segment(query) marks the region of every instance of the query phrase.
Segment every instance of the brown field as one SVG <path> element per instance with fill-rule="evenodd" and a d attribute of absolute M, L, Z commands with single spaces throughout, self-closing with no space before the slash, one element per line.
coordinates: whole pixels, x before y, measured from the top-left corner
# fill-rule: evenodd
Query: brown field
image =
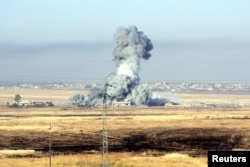
<path fill-rule="evenodd" d="M 230 150 L 239 149 L 250 150 L 250 108 L 230 105 L 226 107 L 204 108 L 198 107 L 194 108 L 181 106 L 175 107 L 118 108 L 110 107 L 108 111 L 109 147 L 110 153 L 109 157 L 111 166 L 116 167 L 150 167 L 154 166 L 161 167 L 165 166 L 172 167 L 203 167 L 207 166 L 206 154 L 208 150 Z M 49 127 L 51 122 L 53 127 L 52 132 L 53 139 L 52 146 L 53 151 L 52 166 L 64 167 L 62 166 L 73 167 L 83 166 L 94 167 L 100 166 L 101 158 L 101 142 L 102 136 L 101 132 L 102 126 L 102 108 L 51 107 L 47 108 L 9 108 L 4 105 L 8 100 L 12 100 L 15 94 L 20 94 L 23 99 L 47 99 L 51 101 L 61 102 L 65 100 L 71 95 L 78 92 L 77 90 L 48 90 L 14 89 L 12 90 L 0 90 L 0 133 L 0 161 L 1 167 L 9 167 L 22 166 L 29 167 L 33 166 L 42 167 L 48 166 L 48 161 Z M 201 102 L 221 102 L 229 104 L 236 99 L 241 102 L 250 100 L 250 95 L 230 94 L 179 94 L 179 102 L 203 101 Z M 84 95 L 88 91 L 82 91 Z"/>
<path fill-rule="evenodd" d="M 14 98 L 15 94 L 20 94 L 23 100 L 37 101 L 45 101 L 62 102 L 66 100 L 72 95 L 76 93 L 81 93 L 85 95 L 89 92 L 86 90 L 64 90 L 40 89 L 33 89 L 15 88 L 10 88 L 8 89 L 4 89 L 0 90 L 0 104 L 6 104 L 6 102 L 12 102 Z"/>

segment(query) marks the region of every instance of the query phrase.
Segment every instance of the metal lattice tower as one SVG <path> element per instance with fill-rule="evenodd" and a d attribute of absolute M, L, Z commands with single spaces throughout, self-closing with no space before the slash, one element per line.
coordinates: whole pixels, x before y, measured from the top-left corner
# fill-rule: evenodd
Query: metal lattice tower
<path fill-rule="evenodd" d="M 102 118 L 103 122 L 102 127 L 103 138 L 102 143 L 102 163 L 101 167 L 109 167 L 108 152 L 108 136 L 107 119 L 107 98 L 110 96 L 107 94 L 107 90 L 108 86 L 111 86 L 112 88 L 112 85 L 106 83 L 104 86 L 103 95 L 103 113 Z"/>
<path fill-rule="evenodd" d="M 52 153 L 52 148 L 51 150 L 52 144 L 52 131 L 53 127 L 50 122 L 49 133 L 49 167 L 51 167 L 51 163 Z"/>

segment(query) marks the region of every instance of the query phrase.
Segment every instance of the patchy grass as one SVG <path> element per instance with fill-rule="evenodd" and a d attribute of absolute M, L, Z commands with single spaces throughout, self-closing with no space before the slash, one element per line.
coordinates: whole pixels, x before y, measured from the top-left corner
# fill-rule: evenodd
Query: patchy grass
<path fill-rule="evenodd" d="M 155 167 L 153 166 L 162 167 L 167 167 L 165 166 L 172 167 L 203 167 L 207 166 L 207 161 L 205 157 L 194 158 L 189 156 L 185 154 L 174 153 L 156 157 L 152 156 L 148 156 L 131 153 L 111 153 L 109 157 L 110 165 L 112 167 Z M 97 154 L 76 154 L 74 155 L 61 155 L 52 157 L 52 166 L 59 167 L 100 167 L 101 161 L 101 155 Z M 1 167 L 33 167 L 35 163 L 35 167 L 47 167 L 49 163 L 48 156 L 43 158 L 0 158 Z"/>
<path fill-rule="evenodd" d="M 204 147 L 210 144 L 229 143 L 233 149 L 235 141 L 242 142 L 234 146 L 241 150 L 242 146 L 249 148 L 250 138 L 249 130 L 250 124 L 250 109 L 237 107 L 227 108 L 216 108 L 212 109 L 206 108 L 165 107 L 135 108 L 114 108 L 110 107 L 108 110 L 108 126 L 110 138 L 110 144 L 115 144 L 122 141 L 121 138 L 128 139 L 127 144 L 129 145 L 132 139 L 137 142 L 137 146 L 144 145 L 143 140 L 150 140 L 152 144 L 160 144 L 170 146 L 178 147 L 178 149 L 171 151 L 183 150 L 193 144 L 194 147 Z M 101 145 L 102 115 L 102 108 L 60 108 L 56 107 L 46 108 L 9 108 L 5 106 L 0 106 L 0 143 L 2 149 L 7 149 L 15 144 L 30 147 L 22 149 L 32 149 L 30 142 L 34 142 L 32 147 L 38 147 L 38 143 L 44 143 L 43 147 L 47 147 L 48 143 L 48 130 L 50 123 L 52 123 L 53 141 L 53 145 L 72 144 L 78 139 L 77 144 L 84 144 L 94 141 L 97 146 Z M 157 156 L 146 153 L 132 152 L 127 152 L 115 153 L 111 152 L 109 156 L 111 167 L 151 167 L 155 166 L 160 167 L 203 167 L 207 166 L 207 158 L 202 156 L 194 157 L 179 152 L 157 155 Z M 80 91 L 77 90 L 46 90 L 14 89 L 12 90 L 0 90 L 0 103 L 4 104 L 16 94 L 20 94 L 24 99 L 35 100 L 64 101 L 71 95 Z M 47 167 L 49 162 L 46 152 L 41 158 L 33 157 L 26 157 L 27 154 L 38 154 L 30 150 L 1 150 L 0 155 L 2 155 L 0 159 L 1 167 L 34 167 Z M 74 154 L 67 152 L 67 155 L 54 155 L 52 159 L 52 166 L 59 167 L 99 167 L 101 160 L 101 154 L 89 154 L 77 152 Z M 238 99 L 240 103 L 248 100 L 250 95 L 184 94 L 179 96 L 180 102 L 187 103 L 192 101 L 196 101 L 216 103 L 231 103 L 232 99 Z M 210 142 L 220 138 L 217 143 Z M 15 158 L 9 156 L 14 155 Z"/>
<path fill-rule="evenodd" d="M 193 128 L 191 127 L 224 128 L 241 129 L 250 127 L 250 121 L 246 121 L 250 119 L 250 109 L 237 108 L 233 111 L 226 111 L 216 110 L 212 111 L 208 109 L 202 109 L 202 111 L 195 111 L 195 109 L 185 108 L 170 109 L 168 108 L 141 108 L 117 109 L 111 108 L 108 112 L 108 122 L 110 130 L 124 129 L 145 129 L 159 127 L 167 127 L 169 128 L 174 127 L 179 128 L 186 127 Z M 52 107 L 54 108 L 34 108 L 15 110 L 17 109 L 7 108 L 0 111 L 0 130 L 7 130 L 12 131 L 21 130 L 48 131 L 49 124 L 53 123 L 53 131 L 58 132 L 63 131 L 67 132 L 68 131 L 76 133 L 83 132 L 95 132 L 101 130 L 102 120 L 101 113 L 102 115 L 102 108 L 80 109 L 82 108 L 68 108 L 67 112 L 60 108 Z"/>
<path fill-rule="evenodd" d="M 35 155 L 35 150 L 0 150 L 0 157 L 6 157 L 21 156 L 28 156 Z"/>

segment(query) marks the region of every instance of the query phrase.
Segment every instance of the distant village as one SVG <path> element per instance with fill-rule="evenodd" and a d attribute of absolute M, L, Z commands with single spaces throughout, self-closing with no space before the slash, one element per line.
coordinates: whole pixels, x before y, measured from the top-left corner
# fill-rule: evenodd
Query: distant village
<path fill-rule="evenodd" d="M 147 83 L 149 88 L 153 91 L 159 92 L 182 93 L 233 93 L 250 94 L 250 83 L 189 83 L 185 82 L 181 83 L 159 82 L 154 82 L 150 83 Z M 16 89 L 40 89 L 63 90 L 90 90 L 94 88 L 102 88 L 103 85 L 99 83 L 66 83 L 60 82 L 62 83 L 50 83 L 42 84 L 26 83 L 11 85 L 0 85 L 0 90 L 13 88 Z M 51 107 L 55 105 L 52 101 L 30 101 L 21 99 L 23 100 L 18 101 L 8 102 L 7 105 L 11 107 Z M 131 99 L 125 99 L 122 101 L 116 101 L 111 105 L 118 107 L 131 106 Z M 214 107 L 214 104 L 205 104 L 197 102 L 193 102 L 188 105 L 193 106 Z M 165 105 L 178 105 L 178 103 L 173 103 L 170 101 Z"/>
<path fill-rule="evenodd" d="M 40 102 L 36 101 L 22 100 L 20 101 L 16 102 L 18 101 L 8 102 L 7 101 L 7 106 L 12 107 L 52 107 L 54 106 L 53 102 L 42 102 L 42 101 Z"/>
<path fill-rule="evenodd" d="M 197 92 L 212 93 L 234 93 L 232 92 L 241 93 L 250 93 L 250 83 L 194 83 L 184 82 L 180 83 L 162 82 L 149 82 L 151 83 L 147 83 L 149 87 L 152 91 L 167 91 L 175 93 L 193 93 Z M 100 89 L 103 85 L 100 83 L 65 83 L 61 82 L 61 83 L 39 84 L 25 83 L 13 85 L 1 85 L 1 82 L 0 85 L 0 90 L 3 89 L 12 87 L 13 88 L 20 88 L 41 89 L 65 89 L 63 90 L 69 89 L 67 90 L 73 89 L 78 90 L 85 89 L 89 90 L 93 88 L 99 87 Z"/>

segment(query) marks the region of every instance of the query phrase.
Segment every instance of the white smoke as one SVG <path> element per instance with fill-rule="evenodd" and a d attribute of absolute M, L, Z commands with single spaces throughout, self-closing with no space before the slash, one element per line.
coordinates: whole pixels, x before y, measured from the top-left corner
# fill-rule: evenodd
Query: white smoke
<path fill-rule="evenodd" d="M 112 60 L 116 63 L 118 74 L 129 74 L 130 77 L 138 77 L 138 73 L 140 69 L 140 59 L 142 58 L 146 60 L 150 58 L 151 56 L 152 55 L 148 52 L 153 49 L 153 46 L 150 39 L 148 39 L 146 35 L 145 36 L 143 32 L 137 30 L 136 26 L 132 26 L 128 28 L 121 28 L 123 27 L 118 28 L 116 33 L 114 35 L 115 49 L 114 47 L 113 53 L 114 59 Z"/>
<path fill-rule="evenodd" d="M 132 26 L 128 28 L 119 27 L 114 35 L 114 39 L 115 45 L 113 52 L 113 60 L 115 63 L 117 68 L 117 72 L 111 74 L 106 78 L 106 82 L 114 86 L 114 88 L 108 90 L 108 94 L 111 94 L 111 99 L 122 100 L 125 98 L 131 98 L 132 103 L 138 105 L 147 104 L 150 98 L 151 93 L 146 84 L 141 85 L 139 84 L 140 80 L 139 76 L 140 66 L 140 59 L 144 59 L 146 60 L 150 58 L 151 54 L 149 53 L 153 48 L 152 42 L 143 32 L 138 30 L 135 26 Z"/>
<path fill-rule="evenodd" d="M 113 88 L 107 89 L 107 93 L 110 97 L 111 101 L 115 100 L 116 101 L 123 100 L 126 98 L 130 98 L 133 105 L 163 105 L 166 101 L 165 99 L 161 98 L 154 99 L 150 90 L 146 84 L 140 84 L 139 72 L 140 70 L 140 59 L 148 60 L 151 56 L 150 52 L 153 48 L 153 45 L 151 41 L 143 32 L 138 30 L 135 26 L 132 26 L 128 28 L 119 27 L 114 35 L 114 40 L 115 46 L 113 52 L 113 60 L 117 68 L 117 71 L 108 75 L 105 80 L 105 83 L 111 84 Z M 82 104 L 89 105 L 97 105 L 102 102 L 102 90 L 91 90 L 87 98 Z"/>
<path fill-rule="evenodd" d="M 118 28 L 114 36 L 115 47 L 113 51 L 113 60 L 117 67 L 117 72 L 111 74 L 106 78 L 106 82 L 114 86 L 114 88 L 108 89 L 108 94 L 110 94 L 112 99 L 118 100 L 122 100 L 125 98 L 130 98 L 133 105 L 164 105 L 167 100 L 163 98 L 156 98 L 152 97 L 152 93 L 146 84 L 140 84 L 139 72 L 140 70 L 140 59 L 148 60 L 151 56 L 150 52 L 153 48 L 153 45 L 151 41 L 143 32 L 138 30 L 135 26 L 132 26 L 128 28 Z"/>

